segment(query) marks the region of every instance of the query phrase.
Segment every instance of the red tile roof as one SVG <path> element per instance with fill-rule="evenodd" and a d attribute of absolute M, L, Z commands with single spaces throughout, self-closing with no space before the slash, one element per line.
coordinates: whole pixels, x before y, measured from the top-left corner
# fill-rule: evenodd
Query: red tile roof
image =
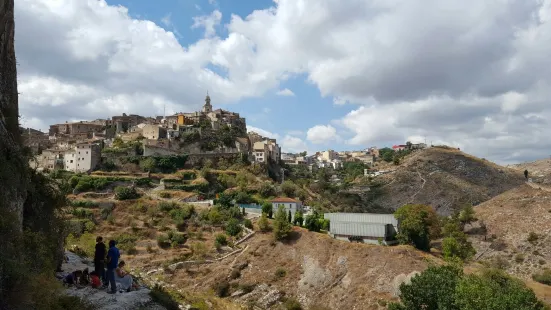
<path fill-rule="evenodd" d="M 294 199 L 286 197 L 279 197 L 274 199 L 270 202 L 275 203 L 279 202 L 284 203 L 298 203 L 298 201 Z"/>

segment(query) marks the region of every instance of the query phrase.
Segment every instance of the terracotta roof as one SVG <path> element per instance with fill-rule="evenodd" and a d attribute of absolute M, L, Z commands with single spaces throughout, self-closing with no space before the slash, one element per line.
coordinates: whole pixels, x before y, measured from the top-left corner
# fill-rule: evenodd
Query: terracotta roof
<path fill-rule="evenodd" d="M 276 198 L 271 201 L 272 203 L 277 202 L 275 203 L 279 202 L 286 203 L 284 202 L 291 203 L 298 203 L 298 201 L 294 199 L 286 197 L 280 197 Z"/>

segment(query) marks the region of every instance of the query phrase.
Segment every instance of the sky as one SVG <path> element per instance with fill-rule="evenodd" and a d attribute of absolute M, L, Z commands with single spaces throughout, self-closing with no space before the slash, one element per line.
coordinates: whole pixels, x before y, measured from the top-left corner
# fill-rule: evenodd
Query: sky
<path fill-rule="evenodd" d="M 214 107 L 237 112 L 246 117 L 249 130 L 275 138 L 286 152 L 326 150 L 359 150 L 374 146 L 383 147 L 408 141 L 450 145 L 477 156 L 505 164 L 545 158 L 551 155 L 551 59 L 551 0 L 218 0 L 16 0 L 15 7 L 19 102 L 22 125 L 45 130 L 51 124 L 108 117 L 124 113 L 151 116 L 200 110 L 208 90 Z"/>

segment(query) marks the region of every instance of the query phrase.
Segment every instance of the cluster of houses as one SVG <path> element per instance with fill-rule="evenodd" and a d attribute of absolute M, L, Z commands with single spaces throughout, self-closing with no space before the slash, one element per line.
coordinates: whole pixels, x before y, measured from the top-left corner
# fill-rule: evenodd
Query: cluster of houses
<path fill-rule="evenodd" d="M 317 152 L 313 155 L 285 153 L 281 155 L 281 160 L 289 165 L 306 165 L 311 169 L 315 167 L 318 168 L 329 168 L 337 169 L 342 167 L 344 162 L 361 162 L 371 167 L 378 156 L 379 158 L 379 150 L 375 147 L 371 147 L 360 151 L 342 151 L 338 152 L 333 150 L 329 150 Z"/>
<path fill-rule="evenodd" d="M 211 153 L 243 153 L 248 154 L 251 160 L 258 163 L 277 162 L 281 159 L 281 150 L 275 139 L 264 137 L 254 132 L 247 133 L 246 120 L 237 113 L 219 109 L 213 110 L 210 97 L 207 93 L 202 110 L 189 113 L 178 113 L 168 116 L 146 117 L 134 114 L 117 116 L 89 121 L 68 122 L 51 125 L 47 133 L 28 128 L 21 131 L 26 144 L 36 154 L 30 162 L 31 166 L 39 170 L 50 170 L 61 169 L 77 172 L 88 172 L 96 169 L 101 161 L 102 151 L 105 147 L 111 147 L 117 138 L 124 142 L 141 141 L 144 147 L 144 156 L 154 155 L 159 156 L 183 153 L 192 154 Z M 213 150 L 206 151 L 197 146 L 197 137 L 207 136 L 226 127 L 239 134 L 235 139 L 235 147 L 226 145 L 217 147 Z"/>

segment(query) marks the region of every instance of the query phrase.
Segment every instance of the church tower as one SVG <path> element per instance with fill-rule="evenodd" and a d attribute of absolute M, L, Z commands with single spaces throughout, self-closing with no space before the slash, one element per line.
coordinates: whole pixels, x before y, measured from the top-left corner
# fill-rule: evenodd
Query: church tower
<path fill-rule="evenodd" d="M 210 96 L 208 94 L 208 90 L 207 93 L 205 100 L 205 103 L 202 110 L 204 113 L 208 113 L 212 112 L 212 106 L 210 100 Z"/>

